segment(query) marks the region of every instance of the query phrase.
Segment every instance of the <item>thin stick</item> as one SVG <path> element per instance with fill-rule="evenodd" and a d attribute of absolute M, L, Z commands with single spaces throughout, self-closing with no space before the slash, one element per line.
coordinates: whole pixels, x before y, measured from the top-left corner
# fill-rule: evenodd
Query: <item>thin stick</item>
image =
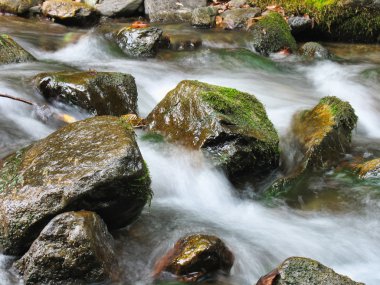
<path fill-rule="evenodd" d="M 32 102 L 24 99 L 11 96 L 10 95 L 0 94 L 0 97 L 6 98 L 17 101 L 30 105 L 32 105 L 32 106 L 36 104 Z"/>

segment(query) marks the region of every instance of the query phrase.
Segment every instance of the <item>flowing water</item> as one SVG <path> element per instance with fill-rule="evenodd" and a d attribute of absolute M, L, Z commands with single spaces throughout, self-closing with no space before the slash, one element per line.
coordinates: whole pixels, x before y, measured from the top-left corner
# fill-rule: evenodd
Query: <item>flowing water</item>
<path fill-rule="evenodd" d="M 224 240 L 235 254 L 236 260 L 229 277 L 223 278 L 218 284 L 251 285 L 289 256 L 303 256 L 316 259 L 338 272 L 370 285 L 380 285 L 380 219 L 380 184 L 358 181 L 348 175 L 332 170 L 315 177 L 309 187 L 312 194 L 292 207 L 280 202 L 268 203 L 257 194 L 261 190 L 248 184 L 235 189 L 222 173 L 212 168 L 200 155 L 171 145 L 144 141 L 138 132 L 140 148 L 151 172 L 154 195 L 151 206 L 146 208 L 139 220 L 128 228 L 115 233 L 120 261 L 125 273 L 124 284 L 150 284 L 152 268 L 157 259 L 171 247 L 176 240 L 185 234 L 197 232 L 215 234 Z M 38 62 L 0 66 L 0 92 L 29 100 L 39 104 L 47 104 L 32 87 L 30 78 L 40 72 L 64 70 L 79 70 L 118 71 L 132 74 L 136 79 L 139 95 L 139 111 L 141 116 L 146 116 L 162 98 L 183 79 L 195 79 L 214 84 L 236 88 L 253 94 L 264 103 L 269 116 L 281 136 L 284 156 L 289 160 L 294 153 L 285 142 L 292 115 L 299 110 L 312 107 L 324 96 L 333 95 L 350 102 L 359 117 L 359 123 L 353 137 L 354 147 L 353 155 L 370 157 L 380 155 L 380 84 L 377 77 L 365 71 L 380 67 L 380 46 L 331 44 L 327 45 L 340 59 L 333 61 L 303 62 L 295 56 L 288 57 L 274 56 L 270 60 L 256 55 L 250 51 L 249 35 L 242 32 L 226 32 L 194 31 L 191 27 L 173 26 L 164 27 L 169 33 L 202 38 L 203 47 L 195 51 L 161 51 L 155 59 L 135 60 L 126 58 L 95 31 L 70 29 L 50 23 L 3 16 L 0 20 L 0 33 L 8 33 L 37 58 Z M 57 126 L 48 122 L 42 122 L 30 106 L 0 97 L 0 158 L 53 132 Z M 9 270 L 11 258 L 0 255 L 0 284 L 20 284 Z M 89 114 L 68 106 L 56 105 L 51 107 L 54 111 L 68 113 L 80 120 Z"/>

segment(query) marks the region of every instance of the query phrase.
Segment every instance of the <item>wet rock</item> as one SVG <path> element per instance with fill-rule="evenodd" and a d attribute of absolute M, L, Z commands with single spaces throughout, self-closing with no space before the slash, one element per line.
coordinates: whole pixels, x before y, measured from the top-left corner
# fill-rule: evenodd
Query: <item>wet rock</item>
<path fill-rule="evenodd" d="M 216 8 L 210 7 L 201 7 L 193 10 L 192 14 L 191 23 L 194 26 L 200 28 L 211 28 L 215 26 L 215 22 L 216 16 L 218 12 Z"/>
<path fill-rule="evenodd" d="M 45 16 L 53 19 L 57 22 L 67 25 L 81 25 L 86 26 L 95 24 L 99 19 L 99 15 L 94 8 L 84 3 L 77 2 L 69 0 L 48 0 L 43 3 L 42 8 L 42 12 Z"/>
<path fill-rule="evenodd" d="M 118 73 L 89 71 L 91 72 L 64 72 L 44 73 L 37 75 L 34 79 L 35 84 L 42 95 L 49 101 L 59 101 L 65 103 L 69 103 L 80 107 L 90 112 L 95 115 L 112 115 L 119 116 L 130 113 L 137 114 L 137 88 L 134 78 L 128 74 Z"/>
<path fill-rule="evenodd" d="M 328 285 L 364 285 L 364 283 L 356 282 L 345 276 L 338 274 L 331 269 L 314 260 L 300 257 L 291 257 L 286 260 L 276 269 L 259 280 L 256 285 Z"/>
<path fill-rule="evenodd" d="M 105 281 L 112 279 L 116 279 L 118 274 L 118 266 L 116 256 L 114 250 L 114 241 L 102 219 L 96 213 L 85 211 L 71 212 L 61 214 L 54 218 L 43 230 L 39 236 L 33 243 L 28 252 L 18 261 L 13 266 L 22 276 L 26 284 L 86 284 Z"/>
<path fill-rule="evenodd" d="M 167 272 L 175 276 L 169 276 L 185 282 L 194 282 L 211 276 L 219 271 L 228 274 L 234 262 L 234 257 L 232 253 L 223 242 L 218 237 L 207 235 L 196 234 L 181 238 L 167 254 L 156 264 L 155 273 L 156 278 L 161 279 L 169 279 Z"/>
<path fill-rule="evenodd" d="M 135 140 L 135 135 L 131 127 L 119 118 L 106 116 L 104 117 L 95 117 L 67 125 L 45 138 L 5 159 L 3 166 L 0 170 L 0 215 L 2 219 L 0 225 L 0 251 L 13 255 L 19 255 L 25 252 L 47 223 L 55 216 L 66 211 L 87 210 L 96 212 L 104 219 L 110 229 L 120 228 L 127 225 L 137 218 L 145 204 L 151 197 L 149 173 Z"/>
<path fill-rule="evenodd" d="M 31 7 L 35 6 L 42 2 L 42 0 L 0 0 L 0 12 L 2 12 L 16 14 L 22 15 L 27 13 Z"/>
<path fill-rule="evenodd" d="M 247 26 L 247 21 L 252 18 L 259 16 L 261 13 L 261 9 L 257 7 L 253 8 L 240 8 L 236 9 L 228 10 L 221 14 L 221 15 L 223 19 L 223 26 L 227 29 L 239 29 L 246 28 Z"/>
<path fill-rule="evenodd" d="M 301 161 L 290 175 L 276 181 L 269 190 L 270 195 L 278 196 L 286 193 L 292 189 L 296 189 L 295 185 L 303 180 L 307 173 L 311 171 L 327 168 L 336 165 L 342 157 L 350 148 L 352 132 L 356 126 L 357 120 L 354 110 L 348 102 L 345 102 L 335 97 L 325 97 L 311 110 L 300 112 L 294 116 L 292 126 L 292 132 L 294 144 L 302 155 Z"/>
<path fill-rule="evenodd" d="M 272 170 L 277 167 L 279 154 L 278 145 L 279 139 L 276 131 L 268 118 L 263 105 L 252 95 L 230 88 L 216 86 L 196 81 L 181 81 L 175 89 L 169 92 L 166 96 L 147 117 L 147 123 L 149 131 L 165 135 L 169 141 L 178 142 L 186 147 L 203 150 L 216 166 L 221 167 L 233 179 L 240 175 L 254 175 Z"/>
<path fill-rule="evenodd" d="M 207 7 L 207 0 L 145 0 L 144 3 L 145 8 L 145 12 L 149 17 L 151 22 L 169 22 L 173 23 L 180 22 L 191 22 L 192 15 L 192 11 L 196 8 L 203 7 Z"/>
<path fill-rule="evenodd" d="M 2 64 L 19 63 L 23 62 L 34 61 L 35 59 L 34 57 L 19 45 L 9 36 L 5 34 L 1 34 L 0 37 L 0 65 Z"/>
<path fill-rule="evenodd" d="M 359 165 L 356 168 L 360 177 L 364 179 L 379 178 L 380 178 L 380 158 L 378 158 L 366 162 Z"/>
<path fill-rule="evenodd" d="M 312 29 L 312 20 L 308 17 L 294 16 L 292 16 L 288 18 L 288 23 L 291 29 L 292 34 L 295 35 L 296 35 L 301 33 Z"/>
<path fill-rule="evenodd" d="M 258 52 L 265 55 L 269 55 L 269 53 L 277 52 L 281 50 L 286 49 L 292 52 L 297 50 L 296 43 L 290 31 L 290 29 L 287 23 L 280 14 L 271 12 L 253 26 L 252 31 L 253 38 L 252 43 L 254 48 Z"/>
<path fill-rule="evenodd" d="M 194 50 L 202 46 L 202 41 L 200 37 L 191 35 L 192 36 L 180 34 L 163 34 L 163 36 L 160 45 L 161 48 L 168 49 L 176 51 L 189 51 Z"/>
<path fill-rule="evenodd" d="M 112 16 L 119 16 L 132 15 L 138 13 L 139 11 L 142 7 L 144 1 L 142 0 L 92 0 L 92 4 L 98 12 L 102 15 L 111 17 Z"/>
<path fill-rule="evenodd" d="M 330 58 L 330 54 L 328 50 L 320 44 L 315 42 L 306 42 L 308 43 L 303 44 L 300 50 L 301 54 L 306 57 L 311 58 L 322 59 L 326 59 Z"/>
<path fill-rule="evenodd" d="M 112 37 L 117 44 L 123 52 L 127 55 L 131 57 L 154 57 L 158 50 L 162 33 L 163 33 L 161 29 L 153 27 L 141 28 L 135 28 L 125 27 L 114 33 Z"/>

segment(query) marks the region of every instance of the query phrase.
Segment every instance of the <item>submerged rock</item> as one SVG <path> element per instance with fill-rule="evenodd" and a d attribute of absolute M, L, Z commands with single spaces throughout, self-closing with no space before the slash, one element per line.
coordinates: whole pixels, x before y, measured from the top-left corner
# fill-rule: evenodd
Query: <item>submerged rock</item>
<path fill-rule="evenodd" d="M 66 211 L 77 210 L 89 210 L 98 213 L 111 229 L 124 227 L 137 218 L 144 206 L 151 197 L 149 173 L 136 142 L 134 133 L 131 127 L 119 118 L 106 116 L 104 117 L 95 117 L 74 123 L 66 126 L 47 137 L 5 159 L 3 166 L 0 170 L 0 215 L 2 219 L 0 225 L 0 251 L 14 255 L 18 255 L 24 253 L 46 224 L 56 215 Z"/>
<path fill-rule="evenodd" d="M 0 0 L 0 12 L 4 12 L 8 13 L 17 14 L 21 15 L 27 13 L 31 7 L 35 6 L 42 2 L 42 0 Z"/>
<path fill-rule="evenodd" d="M 306 57 L 310 58 L 323 59 L 328 59 L 330 56 L 330 54 L 328 50 L 320 44 L 315 42 L 308 42 L 304 44 L 303 44 L 300 50 L 301 54 Z"/>
<path fill-rule="evenodd" d="M 223 24 L 224 28 L 229 29 L 240 29 L 245 28 L 249 25 L 247 25 L 247 21 L 252 18 L 259 16 L 261 13 L 261 9 L 257 7 L 253 7 L 255 8 L 239 8 L 225 11 L 225 12 L 221 14 L 221 16 L 223 20 Z"/>
<path fill-rule="evenodd" d="M 192 11 L 196 8 L 203 7 L 207 7 L 207 0 L 144 0 L 145 12 L 148 15 L 151 22 L 169 22 L 173 23 L 178 22 L 191 22 L 192 15 Z"/>
<path fill-rule="evenodd" d="M 43 73 L 36 76 L 34 81 L 38 89 L 45 98 L 49 101 L 58 101 L 75 105 L 80 107 L 90 112 L 95 115 L 112 115 L 119 116 L 130 113 L 137 114 L 137 89 L 135 80 L 132 76 L 128 74 L 108 72 L 101 72 L 91 71 L 89 72 L 63 72 Z"/>
<path fill-rule="evenodd" d="M 234 257 L 232 253 L 224 243 L 218 237 L 207 235 L 196 234 L 181 238 L 167 254 L 156 264 L 155 273 L 156 278 L 161 279 L 171 279 L 169 278 L 165 278 L 165 273 L 169 273 L 175 275 L 173 277 L 181 281 L 188 282 L 195 282 L 210 276 L 218 272 L 222 272 L 228 274 L 234 262 Z"/>
<path fill-rule="evenodd" d="M 117 278 L 118 272 L 118 266 L 116 256 L 114 250 L 114 241 L 102 219 L 96 213 L 85 211 L 71 212 L 61 214 L 54 218 L 43 230 L 39 236 L 33 243 L 30 249 L 21 259 L 14 264 L 14 268 L 21 274 L 26 284 L 85 284 L 99 282 Z"/>
<path fill-rule="evenodd" d="M 195 35 L 173 34 L 164 33 L 161 40 L 160 45 L 160 47 L 164 49 L 168 49 L 176 51 L 191 51 L 196 49 L 202 46 L 202 40 L 199 36 Z"/>
<path fill-rule="evenodd" d="M 217 13 L 217 9 L 216 9 L 212 7 L 200 7 L 193 10 L 191 20 L 191 24 L 196 27 L 201 28 L 211 28 L 215 26 L 215 22 Z"/>
<path fill-rule="evenodd" d="M 169 141 L 178 142 L 187 147 L 204 150 L 207 155 L 211 158 L 215 165 L 224 169 L 232 179 L 236 176 L 249 174 L 253 176 L 257 174 L 269 171 L 277 167 L 279 156 L 278 144 L 279 140 L 277 133 L 267 116 L 264 106 L 252 95 L 230 88 L 221 87 L 200 82 L 199 81 L 181 81 L 176 88 L 168 93 L 164 98 L 147 117 L 148 130 L 166 136 Z"/>
<path fill-rule="evenodd" d="M 303 179 L 305 174 L 310 171 L 321 169 L 336 165 L 341 157 L 350 149 L 352 131 L 356 127 L 357 119 L 354 110 L 348 102 L 345 102 L 335 97 L 325 97 L 311 110 L 300 112 L 294 116 L 292 126 L 292 133 L 294 141 L 303 157 L 300 164 L 296 168 L 290 175 L 280 179 L 274 183 L 269 191 L 270 194 L 277 196 L 285 193 Z"/>
<path fill-rule="evenodd" d="M 256 285 L 364 285 L 364 283 L 356 282 L 345 276 L 338 274 L 331 269 L 314 260 L 300 257 L 291 257 L 286 260 L 276 269 L 259 280 Z"/>
<path fill-rule="evenodd" d="M 286 49 L 292 52 L 296 51 L 297 48 L 295 40 L 292 35 L 289 27 L 287 23 L 281 15 L 277 13 L 271 12 L 260 20 L 253 26 L 252 31 L 253 38 L 252 41 L 253 46 L 257 52 L 266 55 Z"/>
<path fill-rule="evenodd" d="M 360 177 L 364 179 L 379 178 L 380 178 L 380 158 L 378 158 L 366 162 L 359 165 L 356 168 Z"/>
<path fill-rule="evenodd" d="M 99 15 L 94 8 L 84 3 L 77 2 L 69 0 L 48 0 L 43 3 L 42 8 L 42 12 L 44 15 L 53 19 L 57 22 L 67 25 L 82 25 L 86 26 L 95 24 L 99 19 Z"/>
<path fill-rule="evenodd" d="M 155 56 L 158 50 L 161 37 L 163 33 L 161 29 L 153 27 L 141 28 L 136 28 L 126 27 L 121 29 L 114 33 L 112 37 L 123 52 L 127 55 L 133 57 L 151 57 Z"/>
<path fill-rule="evenodd" d="M 23 62 L 34 61 L 35 59 L 34 57 L 19 45 L 9 36 L 5 34 L 1 34 L 0 37 L 0 65 L 2 64 L 19 63 Z"/>

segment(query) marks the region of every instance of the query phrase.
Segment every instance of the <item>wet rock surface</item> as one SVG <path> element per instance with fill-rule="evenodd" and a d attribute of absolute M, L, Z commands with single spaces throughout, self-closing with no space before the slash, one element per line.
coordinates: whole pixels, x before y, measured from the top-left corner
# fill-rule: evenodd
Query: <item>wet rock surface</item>
<path fill-rule="evenodd" d="M 95 115 L 112 115 L 119 116 L 130 113 L 137 114 L 137 89 L 135 80 L 131 75 L 122 73 L 104 72 L 91 71 L 89 72 L 67 72 L 45 73 L 37 75 L 34 79 L 35 84 L 40 93 L 50 102 L 57 101 L 71 104 L 82 108 L 90 112 Z"/>
<path fill-rule="evenodd" d="M 331 56 L 328 50 L 320 44 L 315 42 L 308 42 L 304 44 L 303 44 L 301 48 L 300 49 L 301 54 L 306 57 L 310 58 L 321 59 L 327 59 L 331 57 Z"/>
<path fill-rule="evenodd" d="M 252 95 L 234 89 L 216 86 L 196 81 L 182 81 L 175 89 L 169 92 L 166 96 L 147 117 L 147 129 L 151 132 L 155 132 L 163 135 L 170 141 L 177 142 L 187 147 L 195 149 L 202 149 L 215 165 L 225 170 L 231 179 L 237 176 L 246 174 L 253 175 L 269 171 L 277 167 L 279 155 L 278 145 L 279 139 L 276 131 L 268 118 L 263 105 Z"/>
<path fill-rule="evenodd" d="M 9 35 L 3 34 L 1 35 L 0 36 L 0 65 L 3 64 L 19 63 L 24 62 L 34 61 L 35 59 L 34 57 L 14 41 Z"/>
<path fill-rule="evenodd" d="M 33 243 L 28 252 L 18 261 L 14 265 L 15 270 L 20 273 L 26 284 L 74 284 L 86 284 L 117 279 L 119 269 L 114 248 L 114 241 L 102 219 L 96 213 L 85 211 L 64 213 L 56 217 L 46 226 L 38 237 Z"/>
<path fill-rule="evenodd" d="M 163 33 L 161 29 L 153 27 L 141 28 L 136 28 L 126 27 L 119 30 L 112 35 L 113 39 L 125 54 L 131 57 L 154 57 L 158 50 L 162 33 Z"/>
<path fill-rule="evenodd" d="M 314 260 L 300 257 L 291 257 L 283 262 L 279 267 L 267 275 L 262 277 L 257 283 L 256 285 L 364 285 L 364 283 L 356 282 L 345 276 L 338 274 L 331 269 Z"/>
<path fill-rule="evenodd" d="M 35 6 L 42 2 L 42 0 L 0 0 L 0 12 L 3 12 L 15 14 L 22 14 L 20 15 L 27 13 L 31 7 Z"/>
<path fill-rule="evenodd" d="M 380 177 L 380 158 L 377 158 L 358 165 L 356 168 L 358 172 L 360 178 L 367 179 L 377 178 L 378 180 Z"/>
<path fill-rule="evenodd" d="M 217 13 L 217 9 L 212 7 L 201 7 L 193 10 L 191 19 L 191 23 L 194 27 L 203 28 L 211 28 L 215 26 L 215 21 Z"/>
<path fill-rule="evenodd" d="M 98 213 L 111 229 L 123 227 L 132 222 L 140 213 L 145 204 L 151 197 L 149 173 L 135 140 L 135 135 L 131 127 L 119 118 L 106 116 L 92 118 L 68 125 L 45 138 L 5 159 L 0 170 L 0 215 L 2 219 L 0 223 L 0 250 L 8 254 L 19 255 L 24 253 L 46 224 L 56 215 L 66 211 L 79 210 L 89 210 Z"/>
<path fill-rule="evenodd" d="M 143 0 L 97 0 L 95 5 L 94 6 L 97 11 L 102 15 L 107 16 L 119 16 L 132 15 L 137 13 L 140 12 L 140 8 L 142 11 Z"/>
<path fill-rule="evenodd" d="M 255 8 L 239 8 L 225 11 L 225 12 L 221 14 L 221 16 L 223 20 L 223 27 L 226 29 L 240 29 L 248 27 L 247 22 L 248 20 L 256 17 L 260 15 L 261 13 L 261 9 L 257 7 L 253 7 Z"/>
<path fill-rule="evenodd" d="M 234 257 L 232 253 L 218 237 L 200 234 L 199 234 L 182 237 L 167 254 L 156 264 L 155 275 L 157 279 L 170 279 L 170 277 L 184 282 L 193 282 L 210 277 L 219 271 L 225 274 L 228 274 L 234 262 Z"/>

